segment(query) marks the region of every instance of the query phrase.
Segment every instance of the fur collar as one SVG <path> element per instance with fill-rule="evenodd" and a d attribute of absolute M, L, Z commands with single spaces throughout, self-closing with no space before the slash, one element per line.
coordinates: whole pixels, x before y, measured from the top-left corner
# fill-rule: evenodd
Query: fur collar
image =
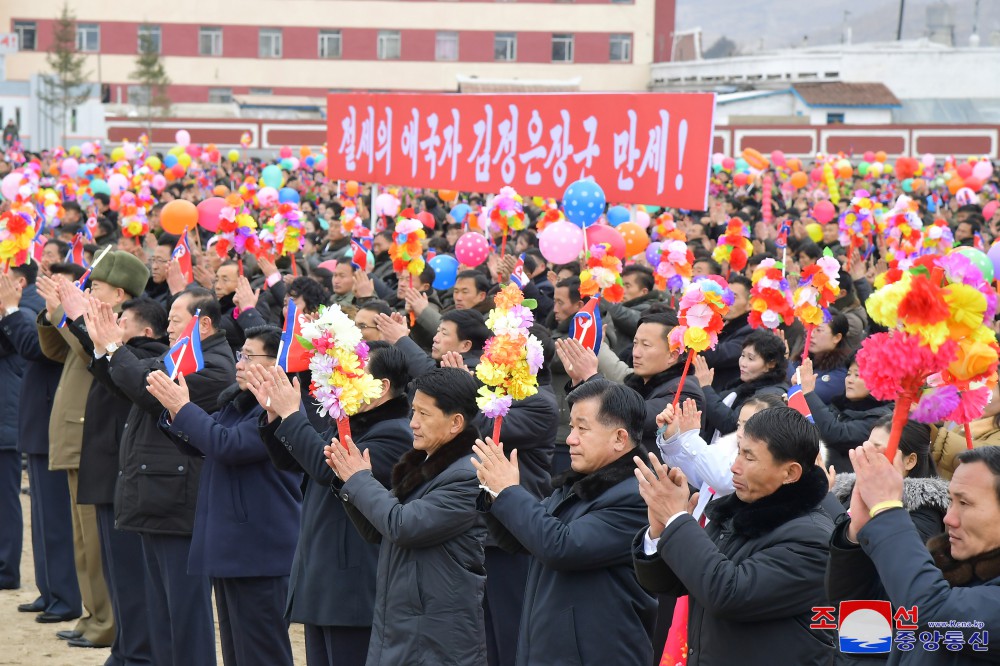
<path fill-rule="evenodd" d="M 471 455 L 472 447 L 479 435 L 475 427 L 470 425 L 452 440 L 444 445 L 429 457 L 423 451 L 412 449 L 404 454 L 392 470 L 392 489 L 398 499 L 403 500 L 425 483 L 436 477 L 452 464 L 464 457 Z"/>
<path fill-rule="evenodd" d="M 904 508 L 909 511 L 924 508 L 931 508 L 939 510 L 943 513 L 947 511 L 950 505 L 947 481 L 938 477 L 927 478 L 905 478 L 903 496 Z M 850 500 L 854 488 L 856 477 L 855 473 L 839 473 L 832 491 L 840 502 L 846 505 Z"/>
<path fill-rule="evenodd" d="M 589 474 L 581 474 L 570 469 L 553 479 L 552 484 L 554 488 L 570 486 L 568 494 L 574 494 L 586 501 L 591 501 L 624 480 L 634 477 L 635 464 L 632 457 L 638 455 L 642 456 L 644 451 L 641 445 L 630 450 L 611 463 Z"/>
<path fill-rule="evenodd" d="M 711 502 L 706 509 L 709 519 L 720 524 L 732 517 L 732 528 L 735 533 L 748 538 L 757 538 L 798 517 L 808 514 L 820 503 L 828 491 L 828 481 L 821 468 L 814 466 L 798 482 L 781 486 L 777 491 L 752 503 L 744 503 L 734 493 Z"/>
<path fill-rule="evenodd" d="M 982 582 L 987 582 L 1000 577 L 1000 549 L 995 549 L 966 560 L 960 561 L 952 558 L 947 533 L 931 538 L 926 544 L 936 564 L 951 587 L 961 587 L 972 586 Z"/>

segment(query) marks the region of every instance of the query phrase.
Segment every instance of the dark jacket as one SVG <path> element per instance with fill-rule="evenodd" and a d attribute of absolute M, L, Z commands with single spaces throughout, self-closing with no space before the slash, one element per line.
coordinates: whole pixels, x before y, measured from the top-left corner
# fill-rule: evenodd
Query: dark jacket
<path fill-rule="evenodd" d="M 119 468 L 120 443 L 133 402 L 122 393 L 110 378 L 108 358 L 93 359 L 88 368 L 94 378 L 87 399 L 79 473 L 77 502 L 81 504 L 113 505 L 116 479 Z M 146 360 L 162 356 L 168 348 L 164 341 L 147 338 L 132 338 L 127 345 L 137 359 Z M 93 346 L 85 330 L 75 322 L 68 325 L 86 350 L 93 354 Z"/>
<path fill-rule="evenodd" d="M 632 568 L 631 545 L 635 532 L 647 523 L 647 508 L 638 491 L 632 450 L 589 476 L 570 471 L 557 479 L 555 492 L 541 503 L 520 486 L 505 489 L 491 504 L 481 500 L 481 506 L 488 510 L 490 531 L 507 550 L 524 549 L 534 557 L 529 568 L 519 635 L 516 664 L 527 666 L 537 664 L 649 664 L 654 654 L 650 640 L 656 609 L 656 600 L 639 586 Z"/>
<path fill-rule="evenodd" d="M 234 299 L 235 293 L 222 297 L 219 301 L 222 310 L 221 323 L 221 328 L 225 331 L 228 342 L 234 353 L 241 349 L 246 339 L 242 329 L 238 323 L 235 316 L 236 310 Z"/>
<path fill-rule="evenodd" d="M 893 403 L 880 402 L 870 397 L 860 401 L 839 400 L 830 405 L 826 405 L 815 392 L 806 394 L 806 400 L 827 451 L 826 466 L 833 465 L 838 473 L 854 471 L 847 452 L 866 441 L 876 421 L 883 416 L 892 413 Z"/>
<path fill-rule="evenodd" d="M 641 584 L 649 591 L 678 595 L 689 594 L 688 666 L 783 663 L 801 665 L 831 665 L 835 653 L 831 634 L 809 629 L 813 607 L 826 605 L 826 596 L 822 587 L 833 523 L 819 505 L 828 492 L 828 482 L 821 468 L 814 467 L 797 482 L 780 487 L 776 492 L 747 505 L 733 494 L 712 501 L 705 510 L 710 521 L 704 530 L 689 514 L 678 517 L 661 533 L 656 555 L 646 556 L 643 545 L 645 528 L 637 535 L 634 551 L 636 573 Z"/>
<path fill-rule="evenodd" d="M 37 314 L 46 308 L 44 300 L 38 296 L 34 285 L 29 285 L 22 292 L 20 310 L 4 317 L 0 322 L 3 344 L 8 345 L 26 362 L 18 391 L 17 412 L 18 450 L 23 453 L 35 455 L 47 455 L 49 448 L 48 428 L 52 406 L 64 366 L 49 359 L 42 351 L 35 322 Z"/>
<path fill-rule="evenodd" d="M 166 281 L 157 283 L 150 277 L 143 295 L 148 298 L 157 302 L 169 311 L 169 309 L 173 299 Z"/>
<path fill-rule="evenodd" d="M 845 394 L 845 383 L 847 368 L 842 366 L 833 368 L 823 369 L 816 367 L 814 358 L 814 371 L 817 376 L 815 388 L 815 392 L 822 402 L 828 405 L 833 403 L 839 399 L 843 401 Z M 794 383 L 795 374 L 801 364 L 801 359 L 789 363 L 788 371 L 786 376 L 790 384 Z"/>
<path fill-rule="evenodd" d="M 684 363 L 679 362 L 666 370 L 651 377 L 646 381 L 634 373 L 625 378 L 624 384 L 638 392 L 644 398 L 646 413 L 643 429 L 643 447 L 648 451 L 656 451 L 656 416 L 672 401 L 680 386 Z M 688 399 L 693 399 L 701 411 L 705 406 L 705 394 L 696 378 L 689 372 L 684 381 L 679 404 Z"/>
<path fill-rule="evenodd" d="M 662 293 L 654 290 L 642 296 L 619 303 L 613 303 L 603 299 L 601 305 L 605 308 L 613 323 L 618 336 L 618 342 L 614 352 L 619 353 L 626 347 L 630 347 L 642 316 L 648 313 L 652 305 L 662 301 Z"/>
<path fill-rule="evenodd" d="M 928 622 L 981 621 L 985 631 L 969 628 L 962 630 L 965 641 L 964 649 L 952 652 L 941 646 L 935 651 L 925 651 L 919 644 L 911 652 L 902 652 L 894 647 L 887 664 L 950 665 L 960 666 L 1000 662 L 1000 643 L 987 640 L 988 651 L 974 652 L 968 642 L 973 632 L 985 633 L 1000 625 L 1000 554 L 996 549 L 966 561 L 952 559 L 947 535 L 936 536 L 925 545 L 906 511 L 891 508 L 878 514 L 858 532 L 859 546 L 848 543 L 845 536 L 849 521 L 841 521 L 831 539 L 828 584 L 837 584 L 829 593 L 840 598 L 844 592 L 869 591 L 880 581 L 894 610 L 898 607 L 918 608 L 916 636 L 931 630 Z M 869 560 L 870 566 L 858 566 L 859 556 Z M 872 598 L 876 597 L 853 596 L 849 598 Z"/>
<path fill-rule="evenodd" d="M 394 666 L 419 662 L 443 666 L 477 666 L 486 664 L 483 600 L 485 586 L 484 527 L 475 505 L 481 488 L 470 460 L 471 448 L 478 434 L 471 426 L 428 458 L 421 450 L 410 450 L 393 469 L 391 494 L 368 472 L 355 473 L 345 484 L 334 484 L 356 527 L 367 540 L 380 541 L 375 612 L 366 666 Z"/>
<path fill-rule="evenodd" d="M 300 474 L 278 470 L 271 464 L 257 426 L 263 410 L 249 391 L 242 391 L 235 385 L 221 393 L 218 412 L 210 414 L 193 403 L 185 405 L 171 422 L 164 410 L 158 425 L 183 454 L 203 460 L 188 565 L 188 574 L 223 578 L 289 576 L 299 530 L 302 496 Z"/>
<path fill-rule="evenodd" d="M 370 627 L 374 615 L 378 547 L 365 541 L 350 522 L 343 504 L 330 487 L 336 476 L 327 464 L 323 450 L 336 432 L 335 427 L 319 435 L 301 412 L 268 425 L 262 416 L 260 431 L 272 462 L 277 468 L 306 473 L 307 478 L 302 509 L 301 528 L 291 570 L 286 615 L 290 621 L 320 626 Z M 369 450 L 374 476 L 383 486 L 389 487 L 391 470 L 405 452 L 412 448 L 412 432 L 409 426 L 410 408 L 404 395 L 371 410 L 350 417 L 352 437 L 360 450 Z"/>
<path fill-rule="evenodd" d="M 740 383 L 730 389 L 724 391 L 720 394 L 711 386 L 703 388 L 705 399 L 705 428 L 703 432 L 703 437 L 707 442 L 711 443 L 714 432 L 718 431 L 721 436 L 736 431 L 740 409 L 750 398 L 759 393 L 772 393 L 784 396 L 789 386 L 786 380 L 772 376 L 773 373 L 748 383 Z M 727 407 L 723 401 L 732 391 L 737 394 L 731 406 Z"/>
<path fill-rule="evenodd" d="M 110 358 L 110 375 L 112 380 L 133 402 L 121 442 L 118 479 L 115 490 L 115 520 L 117 529 L 159 534 L 190 535 L 193 529 L 201 460 L 182 454 L 157 426 L 164 407 L 146 390 L 146 375 L 153 370 L 166 371 L 161 358 L 140 360 L 126 347 L 122 347 Z M 218 332 L 201 341 L 205 367 L 198 373 L 185 377 L 190 393 L 191 401 L 206 411 L 214 409 L 222 392 L 235 382 L 235 366 L 230 348 L 223 332 Z"/>
<path fill-rule="evenodd" d="M 0 451 L 13 451 L 18 449 L 19 434 L 18 419 L 20 401 L 22 378 L 26 370 L 26 361 L 7 335 L 0 335 L 0 383 L 4 388 L 6 399 L 0 403 Z M 37 316 L 38 308 L 44 308 L 44 303 L 37 295 L 34 285 L 28 285 L 22 292 L 21 308 L 24 314 Z M 11 316 L 22 316 L 21 313 L 15 313 Z M 31 387 L 31 393 L 35 393 L 35 387 Z M 29 407 L 27 400 L 23 406 Z"/>
<path fill-rule="evenodd" d="M 745 338 L 753 331 L 748 322 L 748 314 L 745 314 L 725 322 L 722 330 L 718 335 L 718 342 L 715 349 L 707 349 L 700 353 L 710 367 L 715 371 L 712 388 L 719 392 L 737 382 L 740 378 L 739 361 L 742 351 Z"/>

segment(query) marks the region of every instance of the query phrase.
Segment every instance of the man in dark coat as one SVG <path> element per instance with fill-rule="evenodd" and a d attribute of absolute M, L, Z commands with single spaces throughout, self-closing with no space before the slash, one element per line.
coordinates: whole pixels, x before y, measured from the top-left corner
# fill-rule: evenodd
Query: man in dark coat
<path fill-rule="evenodd" d="M 894 637 L 887 622 L 884 638 L 891 650 L 887 664 L 956 665 L 996 663 L 1000 658 L 1000 646 L 989 642 L 989 631 L 1000 624 L 1000 447 L 985 446 L 960 453 L 957 459 L 959 463 L 948 487 L 952 502 L 943 521 L 947 532 L 924 543 L 904 505 L 904 479 L 880 450 L 868 443 L 851 451 L 850 458 L 857 475 L 849 519 L 839 522 L 832 537 L 826 584 L 831 599 L 879 597 L 859 595 L 882 586 L 893 608 L 915 609 L 912 617 L 902 617 L 900 623 L 913 625 L 908 629 L 898 625 Z M 942 622 L 945 627 L 952 621 L 983 623 L 977 627 L 934 631 L 934 623 Z M 906 652 L 899 648 L 906 643 L 915 649 Z"/>
<path fill-rule="evenodd" d="M 834 654 L 831 634 L 809 629 L 813 607 L 827 604 L 822 585 L 833 524 L 820 505 L 828 492 L 828 480 L 822 469 L 814 464 L 820 448 L 817 431 L 800 413 L 782 406 L 760 411 L 746 422 L 737 460 L 732 465 L 734 493 L 711 501 L 705 510 L 710 523 L 704 530 L 688 512 L 694 508 L 686 478 L 679 468 L 667 469 L 651 454 L 652 470 L 643 463 L 639 490 L 648 506 L 649 527 L 637 534 L 634 547 L 635 570 L 640 583 L 650 591 L 688 596 L 688 665 L 775 664 L 775 651 L 779 649 L 781 663 L 823 666 L 831 664 Z"/>
<path fill-rule="evenodd" d="M 618 338 L 615 352 L 621 354 L 632 346 L 635 333 L 642 317 L 650 311 L 651 306 L 662 301 L 662 295 L 655 287 L 655 281 L 652 270 L 647 266 L 633 265 L 625 268 L 622 272 L 623 289 L 624 293 L 623 302 L 613 303 L 602 299 L 602 304 L 614 325 Z"/>
<path fill-rule="evenodd" d="M 384 340 L 396 345 L 406 356 L 410 375 L 414 378 L 434 370 L 447 355 L 454 352 L 461 355 L 461 360 L 467 368 L 474 371 L 482 354 L 484 344 L 491 335 L 491 331 L 485 324 L 485 318 L 478 312 L 466 309 L 447 312 L 441 318 L 437 332 L 434 338 L 430 355 L 424 352 L 409 335 L 405 324 L 384 315 L 378 315 L 376 324 Z"/>
<path fill-rule="evenodd" d="M 307 662 L 313 666 L 363 666 L 366 660 L 374 617 L 378 547 L 365 541 L 353 527 L 338 496 L 329 490 L 336 477 L 326 462 L 323 449 L 338 432 L 333 427 L 320 434 L 303 414 L 295 387 L 289 383 L 284 391 L 285 397 L 261 393 L 268 412 L 260 421 L 261 436 L 276 467 L 307 474 L 308 479 L 304 495 L 302 523 L 292 568 L 286 612 L 288 620 L 304 624 Z M 410 407 L 405 391 L 410 381 L 403 353 L 389 344 L 379 340 L 370 344 L 368 371 L 383 384 L 383 394 L 349 418 L 352 436 L 358 448 L 369 453 L 374 477 L 384 486 L 389 488 L 391 471 L 402 455 L 411 449 L 413 438 L 409 425 Z M 252 391 L 263 383 L 263 376 L 255 385 L 251 379 Z"/>
<path fill-rule="evenodd" d="M 26 361 L 22 381 L 18 419 L 19 451 L 27 455 L 31 502 L 32 545 L 36 587 L 40 595 L 34 602 L 18 605 L 18 611 L 40 613 L 35 619 L 43 622 L 60 622 L 80 617 L 82 603 L 74 562 L 72 526 L 68 481 L 65 470 L 50 470 L 48 463 L 48 429 L 52 404 L 62 373 L 62 365 L 52 361 L 42 353 L 35 321 L 37 314 L 45 309 L 45 302 L 37 293 L 30 264 L 10 270 L 10 275 L 0 275 L 0 304 L 4 309 L 4 315 L 0 322 L 3 344 L 9 345 Z M 20 485 L 20 464 L 17 478 Z"/>
<path fill-rule="evenodd" d="M 490 530 L 505 548 L 523 548 L 534 557 L 529 571 L 517 651 L 517 664 L 651 664 L 653 654 L 650 638 L 657 601 L 640 587 L 632 571 L 631 546 L 635 530 L 646 523 L 646 508 L 638 493 L 633 455 L 640 446 L 645 411 L 642 398 L 632 389 L 597 378 L 573 391 L 569 397 L 572 428 L 569 443 L 573 470 L 555 480 L 556 491 L 541 503 L 517 483 L 519 475 L 515 455 L 509 461 L 491 440 L 476 445 L 478 477 L 492 501 L 481 497 L 480 506 L 489 512 Z"/>
<path fill-rule="evenodd" d="M 248 330 L 236 366 L 236 384 L 221 393 L 218 411 L 211 414 L 191 402 L 185 379 L 180 375 L 176 384 L 163 372 L 155 371 L 148 375 L 148 390 L 165 408 L 158 425 L 183 453 L 203 460 L 187 573 L 209 576 L 215 593 L 224 662 L 231 665 L 292 666 L 292 653 L 283 612 L 301 512 L 301 474 L 278 470 L 271 464 L 257 427 L 263 409 L 248 388 L 248 368 L 253 365 L 275 365 L 282 331 L 272 326 Z"/>
<path fill-rule="evenodd" d="M 110 378 L 133 402 L 121 443 L 119 475 L 115 491 L 116 527 L 141 534 L 146 570 L 146 587 L 154 663 L 184 663 L 215 665 L 215 646 L 210 587 L 207 577 L 187 574 L 201 461 L 182 454 L 159 430 L 157 424 L 164 407 L 146 391 L 148 372 L 166 369 L 162 359 L 140 360 L 127 348 L 117 347 L 110 355 Z M 220 327 L 221 311 L 213 294 L 202 287 L 190 287 L 175 298 L 168 317 L 168 336 L 174 344 L 198 309 L 204 369 L 186 378 L 192 401 L 204 410 L 215 409 L 220 394 L 235 381 L 235 365 L 230 347 Z M 114 323 L 102 320 L 99 326 L 87 327 L 96 348 L 106 348 L 110 344 L 120 345 L 121 331 Z"/>
<path fill-rule="evenodd" d="M 719 392 L 735 384 L 740 377 L 739 362 L 745 338 L 754 330 L 748 324 L 749 308 L 749 295 L 753 284 L 746 277 L 734 273 L 729 280 L 729 289 L 733 292 L 734 301 L 724 318 L 724 325 L 722 331 L 718 333 L 718 343 L 714 349 L 707 349 L 700 354 L 715 371 L 712 387 Z"/>
<path fill-rule="evenodd" d="M 469 457 L 478 434 L 471 422 L 477 412 L 475 382 L 464 369 L 440 368 L 416 378 L 412 421 L 413 447 L 392 470 L 393 492 L 388 491 L 371 475 L 371 465 L 348 437 L 343 446 L 336 439 L 325 450 L 338 479 L 334 486 L 356 527 L 367 540 L 381 541 L 378 569 L 374 622 L 366 666 L 395 666 L 419 660 L 441 666 L 478 666 L 487 662 L 482 604 L 485 582 L 483 543 L 486 532 L 475 506 L 480 487 Z"/>

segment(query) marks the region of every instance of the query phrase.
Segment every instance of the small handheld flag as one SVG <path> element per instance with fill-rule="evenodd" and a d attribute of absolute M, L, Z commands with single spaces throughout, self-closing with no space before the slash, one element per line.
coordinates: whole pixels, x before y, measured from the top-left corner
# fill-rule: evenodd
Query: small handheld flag
<path fill-rule="evenodd" d="M 286 317 L 277 356 L 277 365 L 287 373 L 301 372 L 309 369 L 309 357 L 308 352 L 302 345 L 300 340 L 301 334 L 301 324 L 297 312 L 297 307 L 293 299 L 289 299 Z"/>
<path fill-rule="evenodd" d="M 797 384 L 790 387 L 787 392 L 787 406 L 799 412 L 810 422 L 815 422 L 802 389 L 801 385 Z"/>
<path fill-rule="evenodd" d="M 195 313 L 173 346 L 169 349 L 164 358 L 164 362 L 167 372 L 172 380 L 176 378 L 178 374 L 189 375 L 196 373 L 204 368 L 204 360 L 202 354 L 199 323 L 200 313 L 200 308 Z"/>
<path fill-rule="evenodd" d="M 602 325 L 600 311 L 598 307 L 599 299 L 591 296 L 583 307 L 572 318 L 569 329 L 569 335 L 584 347 L 593 351 L 595 355 L 599 353 L 602 335 Z"/>
<path fill-rule="evenodd" d="M 190 250 L 187 239 L 187 228 L 181 235 L 172 253 L 171 259 L 178 261 L 182 273 L 186 280 L 187 284 L 194 283 L 193 268 Z"/>
<path fill-rule="evenodd" d="M 369 251 L 360 243 L 357 240 L 351 239 L 351 265 L 357 270 L 367 273 L 373 268 L 369 260 Z"/>
<path fill-rule="evenodd" d="M 88 268 L 90 264 L 85 260 L 84 249 L 84 240 L 82 232 L 78 232 L 74 237 L 64 260 L 67 263 L 73 263 Z"/>
<path fill-rule="evenodd" d="M 511 273 L 510 278 L 513 283 L 523 290 L 528 281 L 528 278 L 524 271 L 524 254 L 521 254 L 518 259 Z"/>

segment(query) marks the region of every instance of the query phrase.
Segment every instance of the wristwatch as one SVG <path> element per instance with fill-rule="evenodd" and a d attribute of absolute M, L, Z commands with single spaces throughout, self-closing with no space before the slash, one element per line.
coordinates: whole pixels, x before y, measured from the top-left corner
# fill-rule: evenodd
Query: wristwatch
<path fill-rule="evenodd" d="M 112 342 L 105 347 L 105 352 L 108 357 L 112 356 L 120 347 L 120 345 L 114 342 Z"/>

